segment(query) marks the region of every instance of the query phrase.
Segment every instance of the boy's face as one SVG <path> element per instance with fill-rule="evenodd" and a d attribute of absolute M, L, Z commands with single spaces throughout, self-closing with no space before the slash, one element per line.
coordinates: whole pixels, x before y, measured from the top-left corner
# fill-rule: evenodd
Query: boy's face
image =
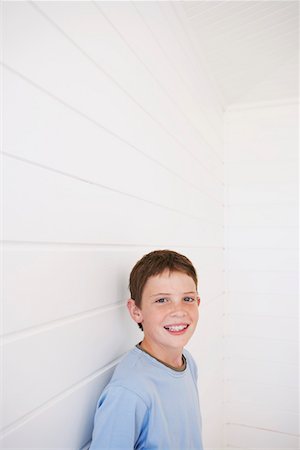
<path fill-rule="evenodd" d="M 180 272 L 170 272 L 167 270 L 158 275 L 150 277 L 147 281 L 143 290 L 141 306 L 139 309 L 133 302 L 129 308 L 132 318 L 137 322 L 142 322 L 144 333 L 144 343 L 155 352 L 156 356 L 163 358 L 165 353 L 169 351 L 182 351 L 194 332 L 198 319 L 198 308 L 200 301 L 196 289 L 195 283 L 191 277 L 184 273 Z"/>

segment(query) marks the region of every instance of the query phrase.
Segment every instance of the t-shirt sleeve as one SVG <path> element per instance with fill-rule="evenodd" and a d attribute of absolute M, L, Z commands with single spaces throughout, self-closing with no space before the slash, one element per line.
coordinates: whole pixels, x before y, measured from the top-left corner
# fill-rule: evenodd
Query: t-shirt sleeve
<path fill-rule="evenodd" d="M 132 450 L 139 446 L 145 437 L 147 426 L 148 409 L 143 399 L 135 393 L 121 386 L 111 386 L 104 391 L 99 400 L 94 422 L 94 428 L 90 450 L 117 450 L 121 449 Z"/>

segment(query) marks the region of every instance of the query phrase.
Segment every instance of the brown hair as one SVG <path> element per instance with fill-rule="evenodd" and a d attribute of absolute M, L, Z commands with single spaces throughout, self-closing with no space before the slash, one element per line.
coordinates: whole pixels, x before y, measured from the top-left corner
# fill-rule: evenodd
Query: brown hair
<path fill-rule="evenodd" d="M 130 273 L 129 286 L 131 297 L 135 302 L 136 306 L 141 307 L 142 295 L 145 284 L 150 277 L 160 274 L 166 270 L 173 272 L 177 271 L 185 273 L 192 278 L 195 283 L 197 289 L 197 273 L 191 261 L 186 257 L 174 251 L 168 250 L 156 250 L 144 255 L 135 265 Z M 142 325 L 138 324 L 139 328 L 143 329 Z"/>

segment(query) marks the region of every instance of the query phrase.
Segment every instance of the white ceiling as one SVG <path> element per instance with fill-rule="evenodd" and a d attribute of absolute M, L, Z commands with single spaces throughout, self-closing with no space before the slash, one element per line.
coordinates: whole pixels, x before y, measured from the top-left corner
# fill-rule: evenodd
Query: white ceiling
<path fill-rule="evenodd" d="M 242 0 L 238 1 L 228 0 L 219 1 L 209 0 L 203 1 L 180 1 L 180 7 L 183 24 L 192 41 L 198 56 L 205 59 L 207 66 L 220 92 L 224 107 L 232 104 L 267 101 L 284 100 L 298 97 L 299 57 L 299 2 L 286 0 Z"/>

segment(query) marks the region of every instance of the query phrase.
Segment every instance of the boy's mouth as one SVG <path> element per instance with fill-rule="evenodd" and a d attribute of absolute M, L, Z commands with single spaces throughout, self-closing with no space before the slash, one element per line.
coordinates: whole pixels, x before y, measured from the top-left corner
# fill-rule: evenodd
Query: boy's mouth
<path fill-rule="evenodd" d="M 189 326 L 189 324 L 185 324 L 187 323 L 183 324 L 177 324 L 167 325 L 163 327 L 169 332 L 169 333 L 179 335 L 177 334 L 182 334 L 186 331 Z"/>

